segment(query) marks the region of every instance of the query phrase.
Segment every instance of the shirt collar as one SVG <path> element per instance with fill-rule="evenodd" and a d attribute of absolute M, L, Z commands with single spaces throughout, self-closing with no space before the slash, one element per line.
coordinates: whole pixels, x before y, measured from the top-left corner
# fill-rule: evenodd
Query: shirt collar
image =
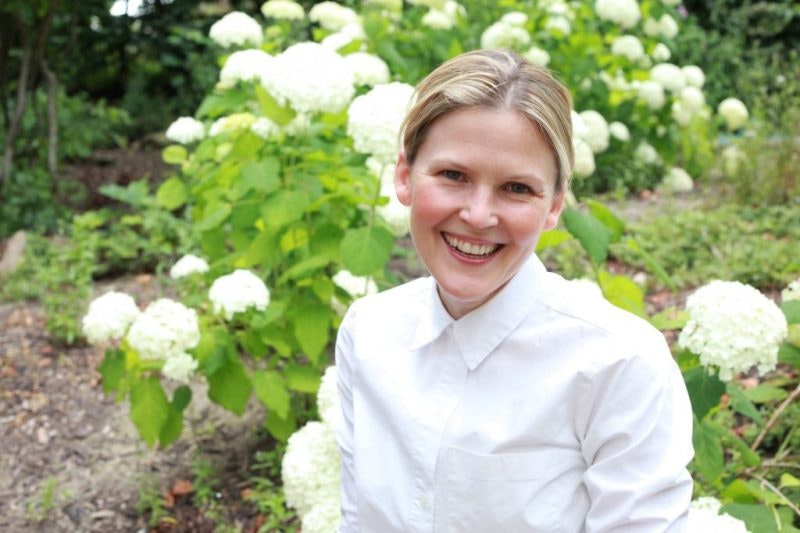
<path fill-rule="evenodd" d="M 533 255 L 523 265 L 519 272 L 492 298 L 487 302 L 458 320 L 454 320 L 444 307 L 439 296 L 434 278 L 429 278 L 429 290 L 421 292 L 424 300 L 419 307 L 421 313 L 410 349 L 417 349 L 435 340 L 448 326 L 453 325 L 453 336 L 464 361 L 470 370 L 477 368 L 485 358 L 490 353 L 515 329 L 530 312 L 542 288 L 546 269 L 537 256 Z"/>

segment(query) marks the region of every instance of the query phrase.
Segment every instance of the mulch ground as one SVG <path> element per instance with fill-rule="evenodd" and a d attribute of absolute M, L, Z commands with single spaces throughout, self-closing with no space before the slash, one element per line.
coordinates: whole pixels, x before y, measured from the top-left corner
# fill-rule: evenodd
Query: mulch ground
<path fill-rule="evenodd" d="M 192 505 L 190 464 L 199 457 L 213 465 L 216 495 L 225 510 L 225 522 L 241 531 L 257 531 L 259 516 L 240 500 L 254 453 L 264 443 L 256 432 L 263 415 L 254 401 L 241 419 L 209 404 L 201 385 L 194 386 L 194 398 L 187 411 L 187 422 L 181 439 L 168 450 L 149 450 L 140 440 L 129 418 L 127 401 L 116 403 L 113 397 L 103 393 L 97 367 L 104 355 L 100 349 L 83 346 L 66 348 L 53 345 L 46 335 L 42 309 L 35 303 L 0 304 L 0 486 L 0 531 L 13 533 L 30 531 L 135 532 L 211 532 L 215 523 Z M 159 292 L 151 276 L 140 276 L 104 284 L 98 291 L 123 290 L 133 295 L 143 305 Z M 148 514 L 136 509 L 141 489 L 155 485 L 170 517 L 152 529 L 147 523 Z"/>

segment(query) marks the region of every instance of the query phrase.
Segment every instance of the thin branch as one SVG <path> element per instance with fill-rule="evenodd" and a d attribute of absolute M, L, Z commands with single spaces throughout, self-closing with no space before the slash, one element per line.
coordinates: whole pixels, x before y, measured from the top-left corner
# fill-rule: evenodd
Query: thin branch
<path fill-rule="evenodd" d="M 800 384 L 798 384 L 797 388 L 787 397 L 775 411 L 770 418 L 751 446 L 751 450 L 755 451 L 760 445 L 767 433 L 775 424 L 782 413 L 788 406 L 793 401 L 800 395 Z"/>
<path fill-rule="evenodd" d="M 0 169 L 0 183 L 7 179 L 10 173 L 13 164 L 14 146 L 20 127 L 27 102 L 27 86 L 30 75 L 30 69 L 32 50 L 32 45 L 29 36 L 23 32 L 21 36 L 23 41 L 23 47 L 20 71 L 17 89 L 17 97 L 13 117 L 9 126 L 5 142 L 2 166 Z"/>
<path fill-rule="evenodd" d="M 800 508 L 795 504 L 790 501 L 781 491 L 770 482 L 761 476 L 757 475 L 753 475 L 754 478 L 758 480 L 771 491 L 775 494 L 784 500 L 784 504 L 788 506 L 791 509 L 800 517 Z"/>

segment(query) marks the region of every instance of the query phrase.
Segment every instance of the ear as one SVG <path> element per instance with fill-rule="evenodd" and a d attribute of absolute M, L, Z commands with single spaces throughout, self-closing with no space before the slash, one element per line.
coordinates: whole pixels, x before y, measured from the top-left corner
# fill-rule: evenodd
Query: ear
<path fill-rule="evenodd" d="M 395 187 L 398 200 L 405 206 L 409 206 L 411 202 L 411 179 L 410 181 L 411 168 L 407 160 L 404 149 L 399 154 L 395 170 Z"/>
<path fill-rule="evenodd" d="M 561 191 L 553 197 L 551 206 L 546 218 L 543 230 L 547 231 L 555 228 L 557 224 L 565 203 L 565 192 Z"/>

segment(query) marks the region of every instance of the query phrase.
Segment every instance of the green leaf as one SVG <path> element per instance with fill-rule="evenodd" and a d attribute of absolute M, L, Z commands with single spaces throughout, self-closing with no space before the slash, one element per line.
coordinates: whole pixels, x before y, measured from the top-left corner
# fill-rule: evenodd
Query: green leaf
<path fill-rule="evenodd" d="M 187 159 L 188 153 L 185 147 L 173 144 L 164 148 L 162 152 L 162 159 L 168 164 L 181 164 Z"/>
<path fill-rule="evenodd" d="M 626 241 L 627 248 L 637 253 L 641 258 L 647 267 L 665 286 L 674 291 L 679 288 L 673 279 L 655 258 L 642 247 L 634 238 L 631 238 Z"/>
<path fill-rule="evenodd" d="M 746 444 L 739 436 L 734 433 L 732 429 L 729 429 L 727 433 L 724 437 L 724 440 L 732 447 L 738 450 L 745 465 L 749 467 L 757 467 L 761 465 L 761 457 Z"/>
<path fill-rule="evenodd" d="M 717 431 L 704 421 L 700 422 L 696 417 L 694 421 L 693 440 L 693 444 L 695 451 L 695 457 L 693 461 L 694 466 L 697 472 L 701 474 L 707 482 L 712 483 L 719 477 L 724 468 L 722 443 Z"/>
<path fill-rule="evenodd" d="M 182 385 L 175 390 L 173 394 L 173 398 L 171 404 L 174 409 L 179 412 L 183 412 L 190 402 L 192 398 L 192 391 L 190 387 L 186 385 Z"/>
<path fill-rule="evenodd" d="M 625 223 L 619 218 L 606 206 L 600 202 L 595 200 L 589 199 L 586 203 L 591 214 L 607 228 L 611 231 L 611 242 L 618 242 L 624 233 L 625 231 Z"/>
<path fill-rule="evenodd" d="M 698 419 L 702 420 L 711 409 L 719 404 L 722 397 L 726 390 L 726 384 L 713 375 L 709 375 L 703 367 L 696 367 L 687 371 L 683 375 L 691 401 L 693 411 Z"/>
<path fill-rule="evenodd" d="M 323 256 L 312 256 L 312 257 L 296 263 L 284 272 L 279 278 L 278 283 L 282 284 L 289 280 L 295 280 L 308 277 L 316 272 L 325 268 L 330 262 L 328 258 Z"/>
<path fill-rule="evenodd" d="M 183 424 L 183 417 L 182 412 L 175 409 L 172 405 L 168 405 L 167 409 L 168 415 L 159 436 L 159 441 L 162 448 L 165 448 L 169 446 L 177 440 L 182 432 Z"/>
<path fill-rule="evenodd" d="M 602 264 L 606 259 L 608 254 L 608 250 L 612 237 L 612 232 L 591 214 L 585 214 L 573 208 L 566 208 L 562 214 L 562 218 L 567 229 L 578 240 L 585 251 L 596 264 Z"/>
<path fill-rule="evenodd" d="M 107 349 L 105 356 L 98 369 L 102 377 L 102 387 L 105 394 L 117 389 L 120 381 L 126 372 L 125 365 L 125 357 L 123 352 L 118 349 Z"/>
<path fill-rule="evenodd" d="M 273 371 L 255 371 L 251 377 L 255 394 L 258 399 L 273 413 L 282 419 L 286 419 L 290 410 L 290 404 L 291 398 L 281 375 Z"/>
<path fill-rule="evenodd" d="M 766 383 L 762 383 L 754 387 L 746 389 L 743 392 L 744 396 L 754 403 L 770 403 L 784 400 L 789 394 L 783 389 Z"/>
<path fill-rule="evenodd" d="M 733 503 L 724 505 L 719 512 L 728 514 L 745 522 L 748 531 L 762 533 L 779 533 L 772 513 L 769 508 L 763 505 L 749 504 Z"/>
<path fill-rule="evenodd" d="M 160 185 L 156 194 L 156 200 L 158 204 L 170 211 L 184 205 L 188 197 L 188 192 L 184 183 L 178 177 L 171 177 Z"/>
<path fill-rule="evenodd" d="M 791 365 L 800 371 L 800 347 L 789 344 L 783 344 L 779 349 L 778 356 L 778 360 Z"/>
<path fill-rule="evenodd" d="M 256 329 L 251 327 L 240 333 L 239 339 L 243 348 L 253 356 L 259 358 L 265 356 L 267 351 L 267 345 L 261 340 L 259 332 Z"/>
<path fill-rule="evenodd" d="M 256 96 L 262 113 L 272 121 L 279 125 L 284 126 L 290 122 L 297 114 L 289 107 L 280 106 L 274 98 L 265 88 L 256 83 L 255 90 Z"/>
<path fill-rule="evenodd" d="M 265 425 L 266 428 L 273 437 L 281 441 L 285 441 L 297 430 L 297 423 L 293 412 L 289 411 L 287 418 L 281 418 L 275 413 L 268 413 Z"/>
<path fill-rule="evenodd" d="M 542 233 L 537 244 L 536 252 L 559 245 L 563 242 L 573 239 L 573 236 L 567 231 L 557 229 L 553 229 Z"/>
<path fill-rule="evenodd" d="M 646 316 L 644 304 L 644 294 L 637 284 L 627 277 L 622 275 L 612 275 L 602 269 L 598 274 L 598 280 L 606 299 L 616 306 L 642 317 Z"/>
<path fill-rule="evenodd" d="M 236 183 L 245 189 L 241 195 L 250 190 L 265 194 L 273 191 L 280 187 L 279 172 L 280 174 L 280 163 L 278 159 L 274 157 L 267 157 L 259 161 L 248 164 L 242 170 L 242 179 Z"/>
<path fill-rule="evenodd" d="M 295 391 L 313 394 L 317 393 L 321 380 L 321 376 L 319 371 L 311 367 L 297 364 L 291 364 L 286 368 L 285 373 L 287 384 L 290 389 Z"/>
<path fill-rule="evenodd" d="M 302 191 L 282 189 L 278 191 L 270 196 L 262 205 L 261 212 L 262 217 L 267 228 L 275 230 L 283 227 L 302 219 L 305 210 L 309 203 L 308 195 Z"/>
<path fill-rule="evenodd" d="M 654 327 L 662 331 L 669 330 L 675 330 L 683 328 L 688 321 L 689 315 L 685 310 L 674 307 L 670 307 L 650 317 L 650 320 Z"/>
<path fill-rule="evenodd" d="M 234 265 L 238 268 L 249 268 L 255 265 L 262 265 L 268 269 L 280 263 L 280 251 L 276 235 L 271 232 L 262 232 L 252 239 L 247 249 L 234 261 Z"/>
<path fill-rule="evenodd" d="M 217 93 L 206 96 L 198 109 L 197 114 L 197 118 L 217 118 L 223 115 L 245 110 L 245 106 L 251 98 L 251 95 L 244 91 L 232 89 L 221 93 Z"/>
<path fill-rule="evenodd" d="M 800 323 L 800 300 L 791 300 L 782 303 L 781 308 L 787 320 L 788 324 L 793 324 Z"/>
<path fill-rule="evenodd" d="M 728 383 L 726 389 L 731 401 L 731 405 L 735 411 L 752 419 L 760 425 L 763 425 L 764 421 L 762 416 L 751 400 L 746 395 L 744 391 L 737 385 L 733 383 Z"/>
<path fill-rule="evenodd" d="M 347 230 L 340 246 L 342 260 L 346 269 L 356 276 L 361 276 L 373 274 L 387 263 L 394 245 L 395 239 L 391 232 L 382 226 L 373 226 Z"/>
<path fill-rule="evenodd" d="M 169 409 L 167 398 L 157 377 L 149 377 L 137 381 L 132 387 L 130 396 L 131 408 L 130 417 L 137 429 L 141 437 L 149 447 L 153 447 L 167 421 Z"/>
<path fill-rule="evenodd" d="M 800 479 L 788 473 L 783 473 L 780 478 L 780 483 L 779 488 L 792 487 L 800 487 Z"/>
<path fill-rule="evenodd" d="M 227 203 L 217 202 L 210 202 L 205 208 L 202 219 L 198 221 L 197 225 L 195 227 L 196 231 L 204 232 L 219 227 L 229 216 L 232 210 L 231 205 Z"/>
<path fill-rule="evenodd" d="M 302 350 L 313 362 L 317 362 L 327 344 L 329 339 L 331 315 L 332 311 L 329 307 L 322 305 L 318 302 L 308 302 L 297 307 L 292 317 L 293 331 Z"/>
<path fill-rule="evenodd" d="M 238 415 L 242 415 L 248 402 L 252 386 L 244 367 L 235 354 L 227 357 L 222 365 L 212 374 L 208 376 L 209 390 L 208 394 L 212 401 Z"/>

